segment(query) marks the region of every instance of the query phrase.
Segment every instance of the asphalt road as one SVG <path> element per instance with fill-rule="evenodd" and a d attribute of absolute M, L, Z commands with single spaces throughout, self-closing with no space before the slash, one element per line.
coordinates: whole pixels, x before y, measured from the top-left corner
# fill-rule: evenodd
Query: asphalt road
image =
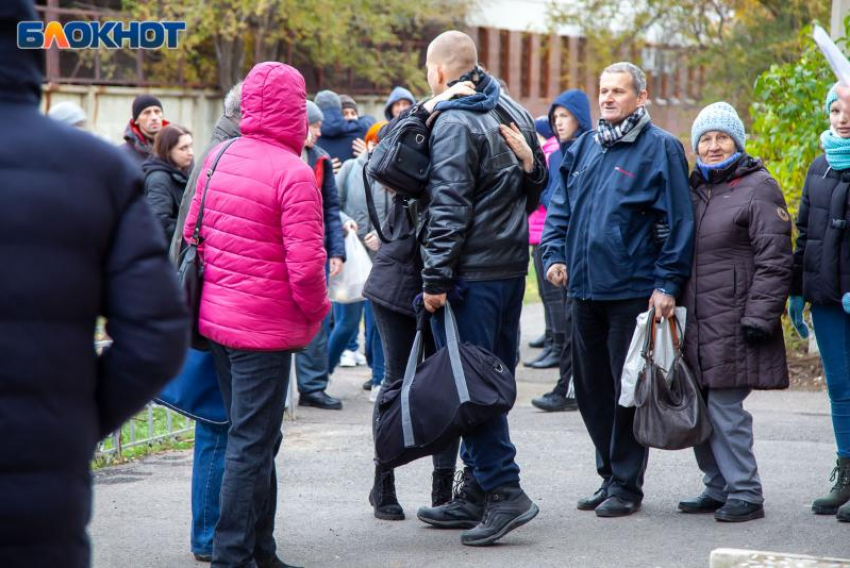
<path fill-rule="evenodd" d="M 700 474 L 690 451 L 650 453 L 642 511 L 630 518 L 604 519 L 576 510 L 575 501 L 598 488 L 591 443 L 578 413 L 545 414 L 531 407 L 530 399 L 548 390 L 555 380 L 555 371 L 518 371 L 519 397 L 509 420 L 525 489 L 542 511 L 534 521 L 507 536 L 497 545 L 486 549 L 462 547 L 458 532 L 432 529 L 415 520 L 416 509 L 430 500 L 430 461 L 422 460 L 397 471 L 398 495 L 408 517 L 404 522 L 374 520 L 367 498 L 372 479 L 369 394 L 360 387 L 368 372 L 360 368 L 338 372 L 328 392 L 345 400 L 342 412 L 298 408 L 297 420 L 284 422 L 285 442 L 277 461 L 280 489 L 276 535 L 281 556 L 288 562 L 307 567 L 492 567 L 669 568 L 707 567 L 710 551 L 716 548 L 743 548 L 850 558 L 850 525 L 810 513 L 811 500 L 827 490 L 835 452 L 825 392 L 756 392 L 746 404 L 755 417 L 756 452 L 766 496 L 766 519 L 740 524 L 720 524 L 710 516 L 688 516 L 676 512 L 676 503 L 701 491 Z M 174 452 L 95 474 L 95 511 L 90 530 L 95 568 L 200 567 L 189 552 L 191 452 Z M 532 304 L 523 315 L 523 344 L 542 329 L 542 307 Z"/>

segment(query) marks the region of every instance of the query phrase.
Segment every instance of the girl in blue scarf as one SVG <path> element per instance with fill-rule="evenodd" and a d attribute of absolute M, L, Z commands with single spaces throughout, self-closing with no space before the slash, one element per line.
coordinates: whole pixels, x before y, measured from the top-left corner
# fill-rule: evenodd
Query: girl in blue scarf
<path fill-rule="evenodd" d="M 805 305 L 809 303 L 831 402 L 832 420 L 837 446 L 837 463 L 830 479 L 835 484 L 827 495 L 814 501 L 812 507 L 814 514 L 836 515 L 839 521 L 850 522 L 850 356 L 850 252 L 847 232 L 850 215 L 848 204 L 850 181 L 850 106 L 839 100 L 835 86 L 827 94 L 826 105 L 830 128 L 820 136 L 825 153 L 813 162 L 806 177 L 797 221 L 798 235 L 794 263 L 794 275 L 788 314 L 801 337 L 808 338 L 808 329 L 801 316 Z"/>

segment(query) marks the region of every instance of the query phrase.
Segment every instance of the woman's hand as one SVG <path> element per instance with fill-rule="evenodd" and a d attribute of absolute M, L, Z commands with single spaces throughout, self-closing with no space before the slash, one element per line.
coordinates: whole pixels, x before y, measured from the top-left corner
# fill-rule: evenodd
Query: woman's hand
<path fill-rule="evenodd" d="M 427 101 L 423 104 L 423 108 L 429 113 L 433 112 L 435 106 L 441 102 L 450 100 L 456 97 L 469 96 L 476 94 L 475 85 L 470 81 L 465 81 L 457 83 L 439 95 L 436 96 Z"/>
<path fill-rule="evenodd" d="M 366 246 L 373 251 L 378 251 L 381 245 L 381 242 L 377 235 L 375 231 L 371 231 L 373 232 L 368 233 L 364 239 Z"/>
<path fill-rule="evenodd" d="M 523 164 L 523 170 L 527 173 L 532 173 L 534 166 L 534 157 L 533 152 L 522 133 L 516 124 L 512 122 L 510 127 L 501 123 L 500 128 L 501 134 L 512 151 Z"/>

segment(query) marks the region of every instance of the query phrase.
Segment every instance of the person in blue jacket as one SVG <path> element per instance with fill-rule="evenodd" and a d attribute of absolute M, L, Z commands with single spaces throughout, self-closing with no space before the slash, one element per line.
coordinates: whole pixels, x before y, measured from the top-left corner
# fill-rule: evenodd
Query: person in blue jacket
<path fill-rule="evenodd" d="M 355 140 L 364 140 L 369 128 L 374 124 L 375 120 L 369 116 L 360 117 L 355 101 L 346 95 L 341 96 L 330 90 L 325 90 L 318 92 L 314 100 L 322 113 L 321 136 L 315 143 L 334 159 L 341 163 L 355 157 L 353 146 Z"/>
<path fill-rule="evenodd" d="M 387 100 L 384 110 L 384 114 L 387 121 L 390 121 L 397 117 L 403 112 L 416 104 L 416 99 L 409 90 L 401 86 L 397 86 L 393 90 Z"/>
<path fill-rule="evenodd" d="M 648 452 L 633 436 L 634 409 L 618 406 L 621 373 L 638 315 L 653 306 L 658 318 L 672 315 L 683 285 L 690 274 L 693 251 L 694 220 L 688 181 L 688 169 L 683 146 L 673 135 L 652 124 L 646 108 L 646 75 L 634 64 L 623 62 L 606 67 L 599 80 L 600 119 L 596 130 L 585 134 L 566 152 L 561 169 L 562 182 L 551 199 L 541 244 L 547 279 L 557 286 L 567 285 L 572 305 L 573 329 L 574 382 L 579 409 L 597 451 L 597 471 L 604 481 L 594 495 L 577 503 L 580 510 L 595 510 L 599 517 L 628 516 L 639 509 L 643 496 L 642 487 Z M 666 221 L 669 231 L 665 239 L 654 239 L 654 224 Z"/>

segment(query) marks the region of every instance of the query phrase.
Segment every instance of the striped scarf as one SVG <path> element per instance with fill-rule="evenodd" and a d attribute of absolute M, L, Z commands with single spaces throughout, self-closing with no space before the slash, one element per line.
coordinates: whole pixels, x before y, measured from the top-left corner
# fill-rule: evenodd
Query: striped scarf
<path fill-rule="evenodd" d="M 832 169 L 840 171 L 850 168 L 850 139 L 842 138 L 830 130 L 826 130 L 821 136 L 821 141 L 826 154 L 826 158 L 829 165 Z"/>
<path fill-rule="evenodd" d="M 602 146 L 609 148 L 618 142 L 636 127 L 646 113 L 646 108 L 641 106 L 633 113 L 617 125 L 612 125 L 604 119 L 599 118 L 597 131 L 595 135 L 595 141 Z"/>

